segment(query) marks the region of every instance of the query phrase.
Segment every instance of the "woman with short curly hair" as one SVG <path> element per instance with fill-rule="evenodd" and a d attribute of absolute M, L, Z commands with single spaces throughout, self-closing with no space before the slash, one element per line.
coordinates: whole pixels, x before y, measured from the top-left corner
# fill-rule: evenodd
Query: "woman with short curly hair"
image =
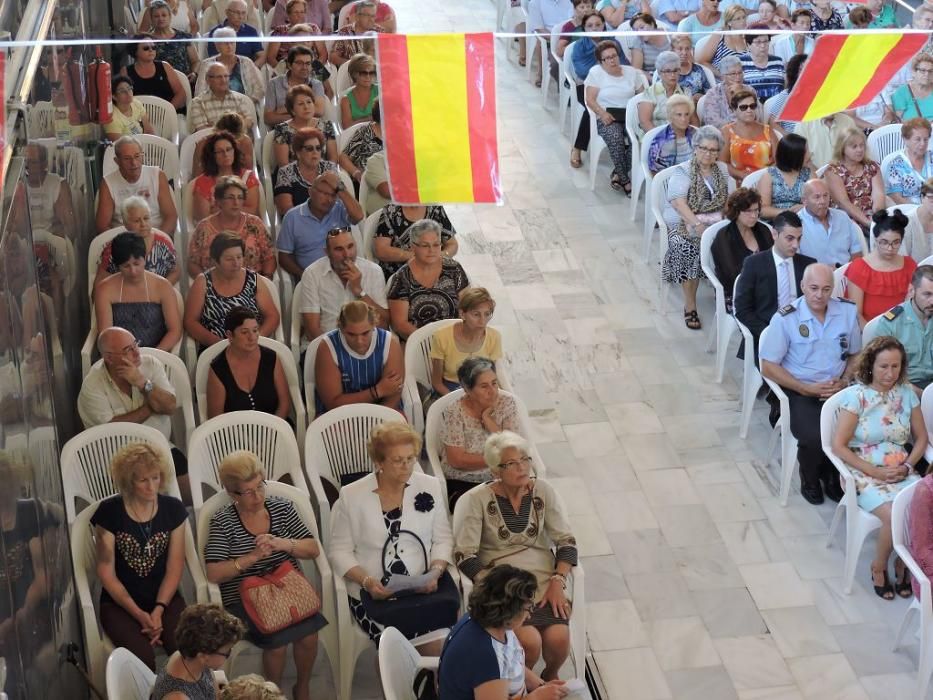
<path fill-rule="evenodd" d="M 761 212 L 761 197 L 756 190 L 743 187 L 732 192 L 726 200 L 725 217 L 730 223 L 716 234 L 711 250 L 717 277 L 723 286 L 726 298 L 727 308 L 731 308 L 731 298 L 734 283 L 740 272 L 745 258 L 755 253 L 771 248 L 773 239 L 767 226 L 759 220 Z"/>
<path fill-rule="evenodd" d="M 215 131 L 206 138 L 204 148 L 200 151 L 201 173 L 194 181 L 191 208 L 191 219 L 196 223 L 219 210 L 218 202 L 215 198 L 215 187 L 221 177 L 234 176 L 240 179 L 246 186 L 245 199 L 242 206 L 243 211 L 256 216 L 259 216 L 259 181 L 254 171 L 245 167 L 241 153 L 237 147 L 237 139 L 233 134 L 225 131 Z"/>

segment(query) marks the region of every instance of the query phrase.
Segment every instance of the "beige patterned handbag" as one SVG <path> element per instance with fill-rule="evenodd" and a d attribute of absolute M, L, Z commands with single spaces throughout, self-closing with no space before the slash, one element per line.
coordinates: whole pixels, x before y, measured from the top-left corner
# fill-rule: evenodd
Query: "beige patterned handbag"
<path fill-rule="evenodd" d="M 319 596 L 311 584 L 300 571 L 296 570 L 291 561 L 285 561 L 272 571 L 264 574 L 247 576 L 240 582 L 240 595 L 246 613 L 258 631 L 264 634 L 272 634 L 310 617 L 318 613 L 321 605 Z"/>

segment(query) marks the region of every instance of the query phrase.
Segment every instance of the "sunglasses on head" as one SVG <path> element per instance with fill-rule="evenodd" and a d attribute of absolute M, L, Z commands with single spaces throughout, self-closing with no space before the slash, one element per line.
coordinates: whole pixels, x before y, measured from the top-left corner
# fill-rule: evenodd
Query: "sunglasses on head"
<path fill-rule="evenodd" d="M 351 229 L 348 227 L 338 227 L 340 228 L 335 228 L 328 231 L 326 235 L 328 237 L 335 237 L 345 233 L 352 233 Z"/>

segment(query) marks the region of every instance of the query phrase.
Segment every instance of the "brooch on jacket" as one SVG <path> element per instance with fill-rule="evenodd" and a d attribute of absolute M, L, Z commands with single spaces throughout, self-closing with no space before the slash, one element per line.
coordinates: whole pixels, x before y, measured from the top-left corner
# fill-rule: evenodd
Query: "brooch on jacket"
<path fill-rule="evenodd" d="M 427 492 L 419 492 L 414 499 L 414 506 L 416 511 L 421 512 L 429 512 L 434 509 L 435 502 L 433 496 Z"/>

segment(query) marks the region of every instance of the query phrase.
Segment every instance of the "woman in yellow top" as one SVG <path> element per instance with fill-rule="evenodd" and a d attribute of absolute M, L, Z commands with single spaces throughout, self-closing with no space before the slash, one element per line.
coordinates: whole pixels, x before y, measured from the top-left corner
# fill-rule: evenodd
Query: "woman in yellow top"
<path fill-rule="evenodd" d="M 122 136 L 127 135 L 154 134 L 154 129 L 151 124 L 144 107 L 134 96 L 134 89 L 132 81 L 128 77 L 118 75 L 112 82 L 112 101 L 113 111 L 111 121 L 102 126 L 108 139 L 114 142 Z"/>
<path fill-rule="evenodd" d="M 747 175 L 774 164 L 778 140 L 777 133 L 758 120 L 757 111 L 758 102 L 757 95 L 752 89 L 740 89 L 733 94 L 730 103 L 736 117 L 735 121 L 725 125 L 722 132 L 725 142 L 719 159 L 726 164 L 730 174 L 740 184 Z"/>
<path fill-rule="evenodd" d="M 497 363 L 502 357 L 501 335 L 497 329 L 487 327 L 495 308 L 495 302 L 487 290 L 481 287 L 474 287 L 464 291 L 459 301 L 458 310 L 462 322 L 449 325 L 435 332 L 432 338 L 430 355 L 432 362 L 431 380 L 435 395 L 442 396 L 461 387 L 456 374 L 462 362 L 468 358 L 478 356 L 487 358 Z"/>

